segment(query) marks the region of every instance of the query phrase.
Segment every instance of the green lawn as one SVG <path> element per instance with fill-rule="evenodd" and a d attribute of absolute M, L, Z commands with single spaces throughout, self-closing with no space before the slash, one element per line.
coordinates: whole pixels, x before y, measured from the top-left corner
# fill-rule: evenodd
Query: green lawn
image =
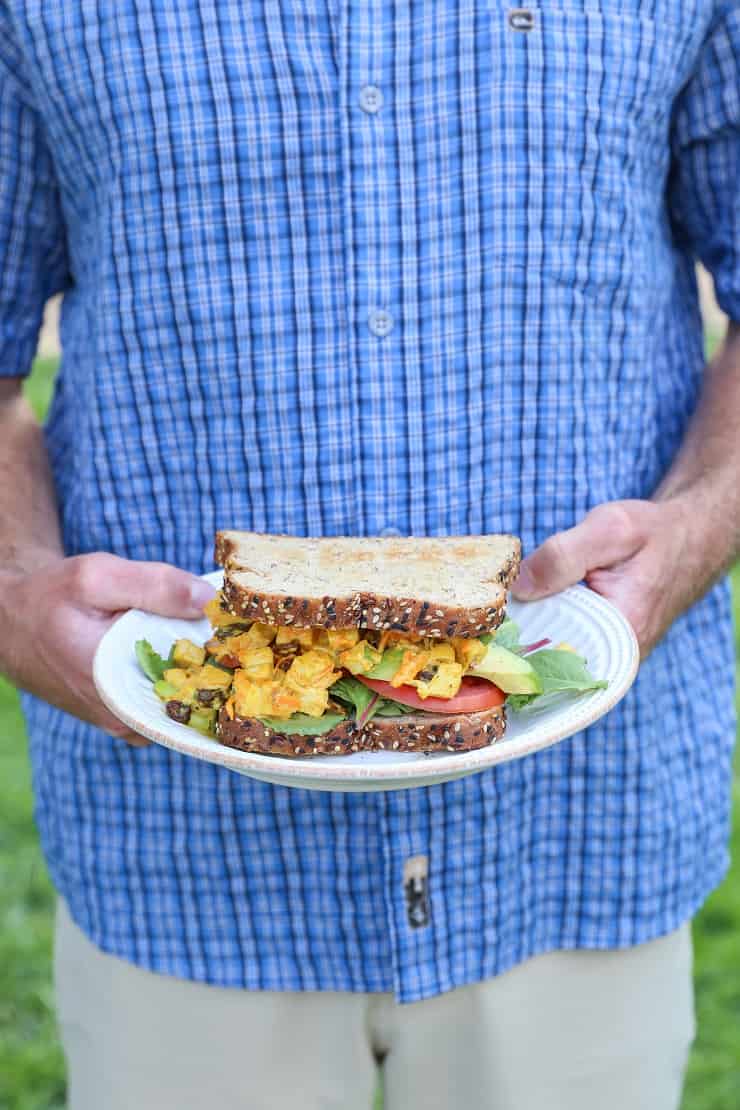
<path fill-rule="evenodd" d="M 50 978 L 52 892 L 41 856 L 32 819 L 30 787 L 23 725 L 14 691 L 0 679 L 0 966 L 0 1107 L 4 1110 L 53 1110 L 64 1107 L 64 1063 L 55 1036 Z M 683 1110 L 735 1110 L 740 1104 L 740 781 L 735 786 L 735 825 L 733 835 L 733 867 L 730 875 L 697 916 L 694 929 L 696 980 L 699 1033 L 692 1058 Z M 38 363 L 28 390 L 37 412 L 43 412 L 48 401 L 54 365 L 50 360 Z M 740 567 L 735 574 L 736 614 L 740 619 Z"/>

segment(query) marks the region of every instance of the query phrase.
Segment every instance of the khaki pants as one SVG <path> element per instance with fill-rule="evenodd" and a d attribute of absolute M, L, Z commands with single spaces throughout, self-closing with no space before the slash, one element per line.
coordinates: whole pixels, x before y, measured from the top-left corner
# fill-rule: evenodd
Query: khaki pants
<path fill-rule="evenodd" d="M 694 1030 L 690 932 L 688 924 L 668 936 L 625 951 L 559 952 L 538 956 L 494 979 L 413 1004 L 397 1005 L 390 994 L 254 992 L 218 988 L 153 974 L 101 952 L 80 932 L 61 902 L 57 916 L 55 970 L 60 1030 L 69 1065 L 70 1110 L 370 1110 L 381 1060 L 386 1110 L 678 1110 L 685 1065 Z"/>

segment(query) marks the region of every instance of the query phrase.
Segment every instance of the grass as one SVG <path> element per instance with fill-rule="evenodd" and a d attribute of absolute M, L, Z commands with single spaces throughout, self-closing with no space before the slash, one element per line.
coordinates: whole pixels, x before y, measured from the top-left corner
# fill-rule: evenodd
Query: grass
<path fill-rule="evenodd" d="M 32 817 L 30 783 L 23 724 L 15 692 L 0 678 L 0 730 L 3 739 L 0 751 L 0 970 L 0 1106 L 8 1110 L 47 1110 L 64 1106 L 64 1071 L 62 1054 L 57 1041 L 53 1011 L 50 958 L 51 951 L 53 895 L 41 855 Z"/>
<path fill-rule="evenodd" d="M 31 404 L 38 419 L 42 419 L 48 408 L 51 399 L 58 362 L 57 358 L 39 358 L 34 362 L 33 372 L 25 384 L 25 392 L 28 399 Z"/>
<path fill-rule="evenodd" d="M 64 1064 L 55 1031 L 51 985 L 51 955 L 53 894 L 41 855 L 32 816 L 32 804 L 24 729 L 15 692 L 0 678 L 0 850 L 0 1107 L 4 1110 L 60 1110 L 64 1105 Z M 732 838 L 733 864 L 730 875 L 697 915 L 694 925 L 696 993 L 699 1031 L 691 1060 L 682 1110 L 733 1110 L 740 1105 L 740 859 L 740 781 L 735 784 L 735 818 Z M 36 412 L 42 414 L 49 400 L 55 360 L 38 360 L 27 391 Z M 736 615 L 740 623 L 740 566 L 734 574 Z M 383 1100 L 379 1092 L 374 1110 L 381 1110 Z M 740 633 L 737 640 L 740 659 Z"/>

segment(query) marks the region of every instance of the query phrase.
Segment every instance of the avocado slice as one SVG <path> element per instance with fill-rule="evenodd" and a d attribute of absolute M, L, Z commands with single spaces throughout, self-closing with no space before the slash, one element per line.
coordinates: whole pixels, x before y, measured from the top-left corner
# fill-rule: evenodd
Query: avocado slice
<path fill-rule="evenodd" d="M 393 647 L 384 651 L 382 658 L 373 668 L 363 676 L 368 678 L 388 681 L 395 675 L 401 664 L 405 649 L 402 647 Z"/>
<path fill-rule="evenodd" d="M 492 642 L 487 645 L 486 656 L 469 672 L 473 675 L 485 678 L 492 682 L 507 694 L 540 694 L 542 690 L 541 680 L 529 661 L 525 658 Z"/>

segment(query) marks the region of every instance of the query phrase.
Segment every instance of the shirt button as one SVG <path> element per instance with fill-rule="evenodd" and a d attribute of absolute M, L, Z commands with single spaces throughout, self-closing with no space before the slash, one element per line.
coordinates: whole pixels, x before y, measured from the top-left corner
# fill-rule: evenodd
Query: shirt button
<path fill-rule="evenodd" d="M 400 537 L 402 533 L 399 529 L 395 527 L 390 526 L 382 529 L 379 534 L 382 537 Z"/>
<path fill-rule="evenodd" d="M 360 90 L 359 99 L 360 106 L 366 113 L 374 113 L 378 111 L 382 105 L 382 94 L 380 89 L 373 85 L 366 85 Z"/>
<path fill-rule="evenodd" d="M 377 336 L 382 337 L 388 334 L 392 330 L 394 322 L 390 313 L 385 310 L 380 309 L 371 312 L 368 318 L 368 328 Z"/>

